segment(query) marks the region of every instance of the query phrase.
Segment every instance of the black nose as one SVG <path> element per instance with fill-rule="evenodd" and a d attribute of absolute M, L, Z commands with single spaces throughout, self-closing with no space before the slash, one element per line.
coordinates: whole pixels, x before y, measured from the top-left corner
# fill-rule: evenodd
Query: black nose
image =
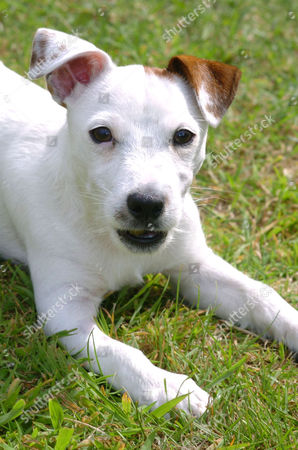
<path fill-rule="evenodd" d="M 164 198 L 162 194 L 152 193 L 149 192 L 145 193 L 136 192 L 131 194 L 127 198 L 127 204 L 129 211 L 136 219 L 149 222 L 154 220 L 158 218 L 163 212 L 165 203 Z"/>

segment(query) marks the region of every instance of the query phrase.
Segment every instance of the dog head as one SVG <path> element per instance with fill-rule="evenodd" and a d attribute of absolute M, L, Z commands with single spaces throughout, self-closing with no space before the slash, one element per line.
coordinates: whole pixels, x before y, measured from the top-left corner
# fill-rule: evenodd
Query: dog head
<path fill-rule="evenodd" d="M 93 225 L 110 231 L 110 236 L 115 244 L 133 251 L 152 251 L 167 245 L 179 224 L 183 211 L 183 204 L 193 178 L 203 163 L 208 125 L 217 126 L 234 97 L 241 74 L 237 67 L 184 55 L 173 57 L 165 70 L 135 65 L 117 67 L 107 54 L 90 43 L 76 37 L 52 30 L 38 29 L 34 41 L 29 77 L 34 78 L 46 76 L 49 89 L 56 101 L 67 108 L 67 127 L 69 151 L 65 157 L 73 160 L 69 163 L 77 173 L 76 179 L 81 193 L 85 195 L 92 217 Z"/>

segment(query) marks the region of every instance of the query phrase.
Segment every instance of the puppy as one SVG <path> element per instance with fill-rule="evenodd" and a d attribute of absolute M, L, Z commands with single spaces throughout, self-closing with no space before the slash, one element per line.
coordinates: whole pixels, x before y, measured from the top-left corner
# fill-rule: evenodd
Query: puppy
<path fill-rule="evenodd" d="M 188 394 L 177 406 L 199 417 L 206 409 L 210 397 L 186 375 L 171 373 L 154 366 L 141 351 L 106 336 L 97 326 L 94 319 L 105 293 L 128 284 L 140 283 L 145 273 L 162 272 L 169 276 L 174 286 L 179 282 L 180 292 L 191 305 L 214 308 L 218 316 L 279 341 L 283 341 L 291 350 L 298 351 L 298 313 L 272 289 L 240 272 L 216 255 L 208 248 L 200 223 L 199 213 L 190 194 L 190 184 L 204 161 L 208 125 L 216 127 L 234 98 L 241 72 L 234 66 L 184 55 L 173 57 L 165 70 L 140 65 L 116 66 L 107 54 L 90 43 L 75 37 L 49 29 L 39 29 L 35 35 L 29 77 L 33 79 L 45 76 L 50 93 L 0 65 L 0 93 L 2 98 L 0 109 L 0 255 L 28 264 L 33 282 L 38 317 L 48 335 L 64 330 L 76 330 L 72 334 L 61 338 L 62 344 L 71 352 L 89 358 L 91 368 L 106 375 L 114 388 L 126 390 L 133 400 L 156 407 L 179 395 Z"/>

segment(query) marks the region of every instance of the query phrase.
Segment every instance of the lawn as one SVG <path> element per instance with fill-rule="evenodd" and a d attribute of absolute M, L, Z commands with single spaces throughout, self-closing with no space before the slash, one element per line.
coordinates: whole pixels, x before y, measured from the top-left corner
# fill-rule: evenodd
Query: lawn
<path fill-rule="evenodd" d="M 250 333 L 229 326 L 209 313 L 189 309 L 167 289 L 168 280 L 161 275 L 147 276 L 142 287 L 124 289 L 107 297 L 98 316 L 99 324 L 111 336 L 141 349 L 157 365 L 168 370 L 188 374 L 203 388 L 213 394 L 214 404 L 200 420 L 173 410 L 165 417 L 133 404 L 128 397 L 112 390 L 101 377 L 83 370 L 81 361 L 74 360 L 57 343 L 57 337 L 46 339 L 40 329 L 27 338 L 23 332 L 36 320 L 32 286 L 28 271 L 4 260 L 0 264 L 0 448 L 7 449 L 93 449 L 217 449 L 294 449 L 297 445 L 297 368 L 289 351 L 281 344 L 264 341 Z M 109 53 L 117 64 L 138 63 L 163 67 L 172 55 L 184 53 L 237 65 L 243 72 L 239 91 L 231 108 L 218 129 L 210 129 L 207 147 L 209 155 L 193 185 L 193 192 L 201 211 L 205 231 L 209 245 L 226 260 L 251 276 L 269 284 L 295 306 L 297 287 L 295 259 L 297 252 L 297 227 L 295 177 L 295 147 L 297 143 L 297 38 L 298 12 L 290 0 L 208 1 L 197 17 L 185 26 L 178 26 L 178 21 L 204 2 L 174 0 L 170 2 L 129 0 L 93 1 L 0 1 L 0 55 L 3 62 L 21 74 L 27 73 L 33 34 L 38 27 L 56 28 L 89 40 Z M 250 128 L 255 131 L 249 139 L 240 139 Z M 260 125 L 266 116 L 270 124 L 265 128 Z"/>

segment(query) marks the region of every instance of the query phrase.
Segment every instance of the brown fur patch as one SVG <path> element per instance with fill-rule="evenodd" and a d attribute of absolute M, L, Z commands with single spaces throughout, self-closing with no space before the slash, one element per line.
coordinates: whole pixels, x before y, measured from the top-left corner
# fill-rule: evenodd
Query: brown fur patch
<path fill-rule="evenodd" d="M 207 106 L 208 111 L 212 113 L 216 117 L 222 117 L 234 98 L 241 75 L 241 71 L 234 66 L 186 55 L 180 55 L 172 58 L 169 62 L 167 69 L 170 72 L 178 75 L 188 82 L 193 89 L 198 93 L 202 85 L 203 85 L 212 100 L 213 104 Z"/>
<path fill-rule="evenodd" d="M 145 73 L 149 74 L 153 74 L 160 77 L 164 77 L 169 79 L 173 79 L 173 76 L 171 72 L 170 72 L 165 68 L 161 68 L 146 66 L 144 66 Z"/>
<path fill-rule="evenodd" d="M 48 39 L 50 35 L 51 34 L 47 31 L 43 30 L 42 33 L 41 37 L 38 38 L 35 36 L 42 32 L 38 31 L 37 31 L 36 35 L 35 35 L 33 43 L 32 54 L 30 64 L 30 68 L 33 68 L 36 63 L 41 63 L 45 61 L 46 57 L 46 50 L 48 43 Z"/>
<path fill-rule="evenodd" d="M 35 64 L 44 62 L 46 59 L 46 53 L 45 48 L 46 50 L 47 43 L 46 39 L 43 39 L 38 42 L 34 43 L 33 47 L 31 60 L 30 63 L 30 68 L 32 68 L 36 65 Z"/>

